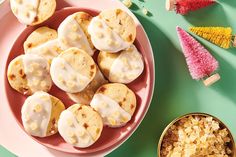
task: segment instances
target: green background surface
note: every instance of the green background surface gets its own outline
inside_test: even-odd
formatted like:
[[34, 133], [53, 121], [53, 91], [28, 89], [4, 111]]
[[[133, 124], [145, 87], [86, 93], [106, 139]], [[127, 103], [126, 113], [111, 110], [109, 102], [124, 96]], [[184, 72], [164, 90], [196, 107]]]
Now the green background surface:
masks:
[[[135, 133], [120, 147], [107, 156], [112, 157], [128, 156], [143, 157], [153, 157], [157, 156], [157, 144], [160, 136], [163, 130], [172, 120], [181, 115], [191, 112], [203, 112], [211, 114], [221, 119], [230, 129], [235, 138], [236, 138], [236, 78], [236, 48], [232, 48], [228, 50], [222, 49], [198, 37], [196, 37], [215, 57], [220, 63], [219, 73], [221, 76], [221, 80], [209, 88], [204, 87], [201, 81], [192, 80], [187, 69], [186, 63], [181, 51], [175, 28], [178, 25], [186, 30], [190, 26], [231, 26], [236, 34], [236, 0], [219, 0], [218, 4], [193, 12], [185, 16], [178, 15], [173, 12], [167, 12], [165, 9], [165, 4], [164, 0], [133, 0], [133, 6], [130, 8], [140, 21], [145, 29], [151, 42], [155, 58], [156, 80], [154, 96], [148, 112], [145, 118]], [[9, 157], [13, 156], [4, 149], [0, 149], [0, 156]], [[142, 9], [143, 5], [150, 13], [146, 16], [142, 14]]]

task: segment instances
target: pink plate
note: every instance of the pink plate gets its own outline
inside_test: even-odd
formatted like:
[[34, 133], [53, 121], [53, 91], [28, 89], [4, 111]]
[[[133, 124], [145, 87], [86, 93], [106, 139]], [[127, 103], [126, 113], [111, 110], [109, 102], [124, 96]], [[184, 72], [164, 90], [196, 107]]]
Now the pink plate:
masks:
[[[31, 137], [36, 141], [47, 147], [57, 150], [69, 153], [74, 153], [79, 154], [85, 156], [91, 156], [96, 155], [103, 154], [112, 150], [116, 148], [126, 140], [133, 133], [140, 123], [144, 117], [149, 107], [151, 99], [153, 93], [154, 81], [154, 64], [152, 51], [148, 40], [145, 32], [140, 24], [136, 22], [137, 23], [137, 36], [135, 44], [139, 50], [142, 54], [145, 62], [145, 69], [141, 76], [135, 81], [127, 85], [136, 93], [137, 99], [137, 108], [131, 120], [128, 124], [123, 127], [114, 129], [105, 127], [100, 138], [95, 144], [90, 147], [82, 149], [76, 148], [68, 144], [61, 138], [59, 134], [54, 135], [50, 137], [44, 138], [39, 138]], [[100, 12], [89, 7], [88, 8], [70, 7], [65, 8], [66, 4], [61, 4], [59, 8], [63, 8], [58, 11], [48, 20], [44, 23], [38, 26], [25, 28], [23, 32], [18, 36], [10, 51], [7, 61], [5, 65], [5, 74], [4, 78], [5, 84], [5, 91], [10, 108], [15, 118], [19, 125], [23, 128], [21, 118], [21, 108], [24, 101], [26, 97], [18, 93], [9, 86], [6, 75], [7, 67], [12, 59], [19, 55], [24, 53], [23, 48], [23, 43], [29, 34], [37, 28], [41, 26], [47, 26], [51, 28], [57, 29], [60, 23], [69, 15], [75, 12], [80, 11], [84, 11], [89, 13], [94, 16]], [[69, 99], [65, 93], [60, 90], [54, 85], [49, 93], [55, 96], [62, 100], [67, 108], [74, 103]]]

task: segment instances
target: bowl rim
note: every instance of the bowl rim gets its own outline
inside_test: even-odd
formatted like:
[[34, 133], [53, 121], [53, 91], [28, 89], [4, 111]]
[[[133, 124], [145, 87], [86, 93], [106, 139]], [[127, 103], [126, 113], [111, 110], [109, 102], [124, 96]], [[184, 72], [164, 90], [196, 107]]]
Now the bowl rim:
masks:
[[172, 125], [183, 118], [190, 116], [209, 116], [211, 117], [218, 122], [225, 128], [226, 128], [229, 134], [230, 140], [231, 138], [232, 148], [233, 149], [232, 152], [233, 152], [232, 157], [236, 156], [235, 155], [235, 141], [232, 134], [230, 130], [225, 123], [224, 123], [218, 118], [217, 117], [207, 113], [201, 112], [190, 112], [192, 113], [188, 113], [180, 116], [171, 121], [165, 128], [162, 133], [159, 139], [157, 146], [157, 156], [160, 157], [161, 157], [161, 152], [160, 154], [161, 147], [164, 137], [166, 133]]

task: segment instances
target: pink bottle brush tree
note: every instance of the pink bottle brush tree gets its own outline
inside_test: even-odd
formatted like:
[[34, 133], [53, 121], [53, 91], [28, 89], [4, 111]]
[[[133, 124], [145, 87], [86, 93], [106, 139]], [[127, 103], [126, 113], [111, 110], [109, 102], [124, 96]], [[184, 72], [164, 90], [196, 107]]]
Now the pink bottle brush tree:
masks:
[[168, 11], [172, 11], [175, 10], [177, 14], [179, 14], [184, 15], [191, 11], [194, 11], [211, 5], [217, 2], [214, 0], [166, 0], [166, 8]]
[[184, 30], [177, 26], [176, 28], [179, 39], [182, 49], [184, 55], [186, 59], [186, 62], [191, 75], [193, 79], [198, 80], [203, 80], [203, 82], [205, 86], [209, 86], [211, 85], [220, 79], [220, 75], [217, 73], [215, 73], [219, 66], [218, 61], [197, 41], [190, 35]]

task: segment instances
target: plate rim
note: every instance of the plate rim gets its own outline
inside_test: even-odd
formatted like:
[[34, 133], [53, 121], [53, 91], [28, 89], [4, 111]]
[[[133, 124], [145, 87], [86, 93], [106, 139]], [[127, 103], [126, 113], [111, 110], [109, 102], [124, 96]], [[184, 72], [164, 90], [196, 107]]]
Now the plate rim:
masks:
[[[151, 73], [152, 71], [152, 74], [150, 74], [150, 83], [153, 85], [150, 85], [150, 88], [147, 94], [147, 103], [144, 110], [142, 111], [145, 111], [141, 113], [139, 121], [137, 121], [137, 124], [123, 137], [122, 138], [118, 144], [117, 143], [117, 142], [112, 144], [104, 149], [100, 150], [101, 151], [92, 152], [92, 154], [104, 154], [104, 150], [106, 155], [107, 154], [118, 148], [121, 145], [130, 138], [130, 137], [137, 129], [143, 120], [146, 115], [148, 110], [149, 110], [152, 100], [154, 92], [155, 86], [155, 63], [153, 51], [151, 44], [146, 32], [141, 23], [137, 18], [127, 7], [127, 9], [121, 8], [127, 11], [134, 19], [137, 25], [138, 23], [140, 27], [144, 34], [148, 44], [148, 48], [149, 50], [152, 63], [150, 63], [149, 64], [149, 68]], [[55, 147], [49, 146], [39, 141], [34, 137], [32, 137], [29, 135], [31, 138], [32, 139], [41, 145], [45, 146], [45, 147], [49, 148], [62, 152], [66, 153], [77, 154], [85, 155], [88, 153], [83, 153], [67, 151], [59, 149], [58, 149]], [[7, 96], [6, 95], [7, 105], [10, 109], [12, 115], [15, 120], [22, 130], [22, 127], [14, 115], [9, 103]], [[6, 74], [6, 68], [7, 66], [5, 61], [3, 64], [2, 70], [4, 70], [4, 78], [3, 80], [4, 84], [7, 83]], [[74, 6], [70, 7], [69, 8], [86, 9], [96, 10], [100, 11], [100, 9], [91, 7], [86, 8], [82, 7], [72, 7]], [[14, 44], [17, 39], [16, 37], [12, 45], [14, 45]], [[8, 58], [10, 52], [10, 50], [6, 56]], [[61, 11], [62, 9], [60, 9], [56, 11]], [[64, 9], [66, 9], [69, 7], [65, 7]], [[23, 32], [21, 30], [21, 32], [19, 35]], [[118, 3], [121, 3], [119, 0]], [[152, 65], [151, 67], [150, 64]]]

